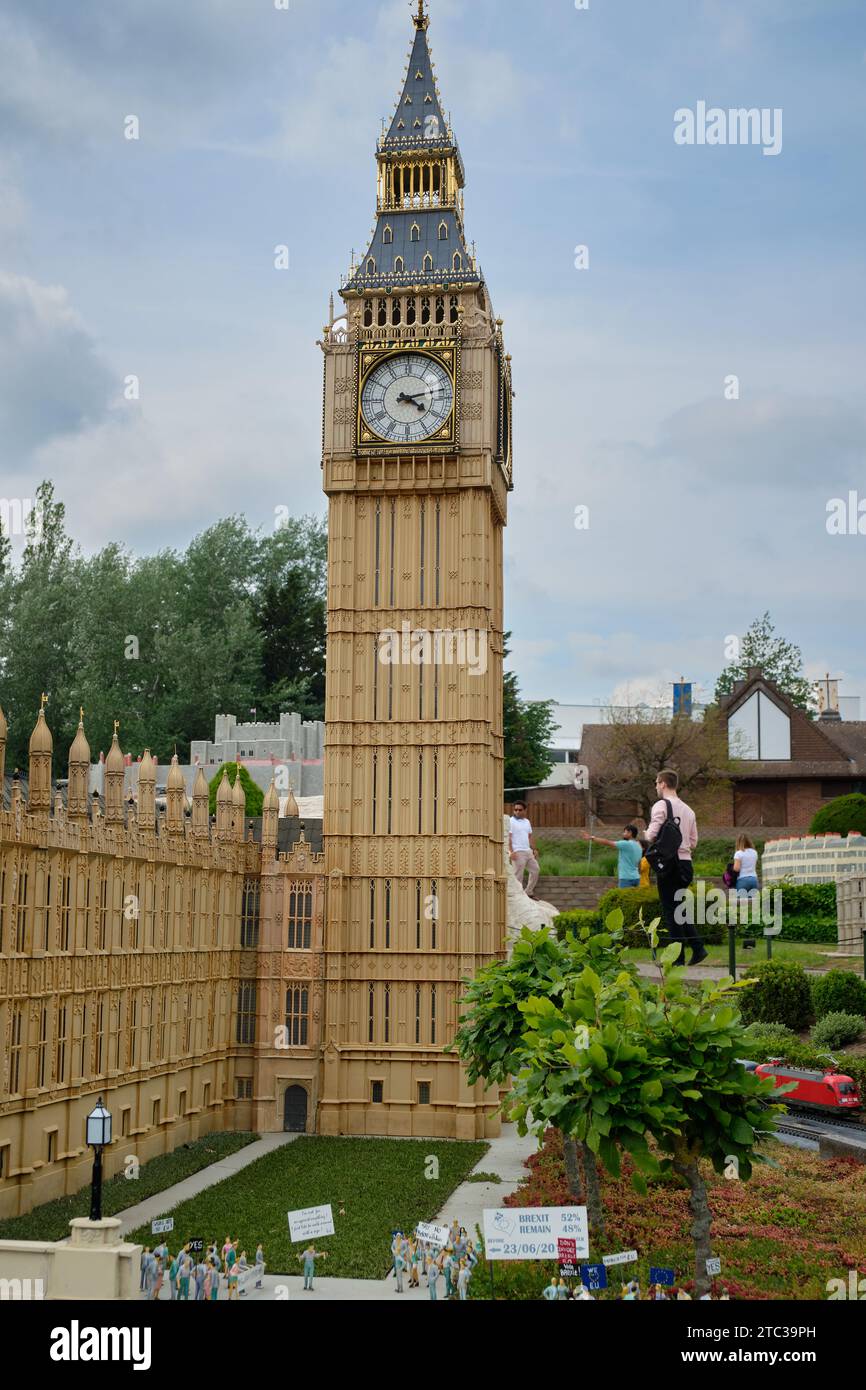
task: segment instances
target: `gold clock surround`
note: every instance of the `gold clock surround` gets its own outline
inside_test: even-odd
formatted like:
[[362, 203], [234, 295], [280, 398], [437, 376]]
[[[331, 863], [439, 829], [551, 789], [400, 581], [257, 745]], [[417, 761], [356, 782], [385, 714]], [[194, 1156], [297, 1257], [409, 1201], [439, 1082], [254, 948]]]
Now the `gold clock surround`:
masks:
[[427, 357], [435, 361], [447, 371], [452, 386], [452, 407], [447, 424], [429, 437], [412, 446], [414, 450], [421, 446], [425, 453], [453, 452], [459, 449], [460, 391], [460, 343], [457, 339], [443, 344], [421, 340], [414, 342], [410, 340], [365, 344], [360, 348], [357, 359], [356, 392], [356, 445], [360, 454], [401, 455], [407, 452], [406, 442], [390, 443], [374, 434], [365, 421], [362, 410], [363, 389], [370, 374], [386, 360], [407, 355]]

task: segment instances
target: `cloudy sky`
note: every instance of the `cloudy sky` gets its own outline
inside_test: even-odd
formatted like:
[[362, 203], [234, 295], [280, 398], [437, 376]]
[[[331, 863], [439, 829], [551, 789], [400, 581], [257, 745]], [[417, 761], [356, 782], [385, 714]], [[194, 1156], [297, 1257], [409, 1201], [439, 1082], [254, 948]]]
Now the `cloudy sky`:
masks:
[[[431, 0], [430, 46], [467, 166], [466, 220], [515, 358], [515, 490], [507, 539], [507, 621], [524, 693], [579, 703], [657, 687], [682, 674], [710, 688], [725, 661], [725, 642], [768, 608], [779, 630], [802, 647], [809, 673], [842, 676], [842, 693], [866, 696], [865, 535], [828, 535], [827, 502], [854, 492], [866, 510], [866, 275], [866, 7], [858, 0], [591, 0], [584, 10], [569, 0]], [[86, 551], [118, 538], [141, 552], [179, 544], [228, 512], [269, 527], [277, 507], [320, 514], [321, 357], [315, 343], [352, 248], [363, 250], [375, 207], [374, 143], [381, 117], [391, 115], [413, 31], [406, 0], [246, 0], [0, 0], [0, 498], [29, 497], [42, 477], [52, 477]], [[782, 148], [675, 143], [675, 112], [699, 106], [781, 110]], [[290, 269], [274, 269], [275, 245], [289, 246]], [[589, 529], [575, 529], [575, 508], [588, 507]], [[575, 247], [588, 247], [588, 269], [575, 269]], [[140, 398], [126, 399], [124, 382], [135, 376]], [[140, 138], [124, 138], [133, 115]]]

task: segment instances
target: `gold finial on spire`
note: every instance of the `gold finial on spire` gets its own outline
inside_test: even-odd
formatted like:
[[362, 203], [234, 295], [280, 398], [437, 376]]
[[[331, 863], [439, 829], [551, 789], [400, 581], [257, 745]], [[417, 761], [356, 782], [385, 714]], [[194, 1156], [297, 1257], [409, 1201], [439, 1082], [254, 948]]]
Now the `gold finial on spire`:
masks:
[[84, 725], [83, 724], [84, 716], [84, 710], [83, 706], [80, 706], [80, 724]]
[[113, 722], [114, 726], [114, 734], [117, 735], [119, 731], [120, 723], [116, 718]]
[[418, 12], [414, 17], [414, 21], [416, 28], [426, 30], [429, 23], [429, 17], [425, 12], [425, 0], [418, 0]]
[[49, 697], [44, 691], [41, 693], [40, 704], [40, 709], [43, 710], [49, 698]]

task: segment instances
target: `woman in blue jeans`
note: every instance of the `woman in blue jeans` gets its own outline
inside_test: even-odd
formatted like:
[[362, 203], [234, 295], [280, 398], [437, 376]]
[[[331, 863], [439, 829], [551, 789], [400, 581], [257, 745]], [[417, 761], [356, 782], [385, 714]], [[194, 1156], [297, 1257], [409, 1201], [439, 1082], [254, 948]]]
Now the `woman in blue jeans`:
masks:
[[751, 840], [747, 835], [743, 834], [736, 840], [736, 849], [733, 864], [738, 875], [736, 884], [737, 894], [750, 894], [758, 891], [757, 863], [758, 855]]

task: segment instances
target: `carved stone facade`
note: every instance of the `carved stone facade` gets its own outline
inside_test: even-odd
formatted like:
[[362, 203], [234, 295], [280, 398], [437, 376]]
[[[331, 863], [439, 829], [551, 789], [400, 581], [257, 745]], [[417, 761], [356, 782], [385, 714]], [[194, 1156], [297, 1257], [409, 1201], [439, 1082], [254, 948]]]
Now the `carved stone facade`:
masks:
[[328, 664], [325, 772], [325, 853], [328, 876], [325, 952], [324, 1081], [318, 1122], [322, 1132], [477, 1137], [497, 1133], [496, 1096], [468, 1084], [456, 1057], [444, 1051], [456, 1028], [462, 980], [505, 950], [502, 794], [503, 531], [511, 482], [510, 365], [489, 295], [463, 231], [463, 163], [452, 132], [444, 120], [427, 42], [428, 19], [420, 5], [404, 88], [392, 125], [378, 146], [378, 223], [369, 249], [344, 286], [345, 320], [331, 320], [324, 337], [324, 489], [329, 498]]
[[[142, 761], [138, 810], [126, 805], [122, 756], [116, 734], [106, 764], [105, 815], [80, 797], [90, 757], [81, 722], [70, 756], [67, 801], [51, 797], [52, 738], [42, 710], [31, 742], [29, 804], [13, 778], [9, 811], [0, 809], [0, 1217], [17, 1214], [86, 1185], [93, 1157], [84, 1144], [85, 1118], [101, 1094], [113, 1114], [115, 1142], [104, 1156], [107, 1177], [123, 1168], [129, 1155], [143, 1161], [200, 1135], [220, 1129], [282, 1130], [286, 1086], [299, 1081], [310, 1090], [304, 1128], [315, 1129], [322, 989], [323, 860], [302, 839], [288, 855], [276, 855], [279, 799], [273, 787], [265, 801], [261, 846], [249, 838], [243, 803], [225, 777], [219, 791], [215, 826], [208, 821], [208, 787], [200, 774], [188, 816], [175, 765], [169, 774], [166, 814], [157, 818], [154, 802], [155, 772], [149, 755]], [[5, 721], [0, 710], [0, 788], [4, 783]]]

